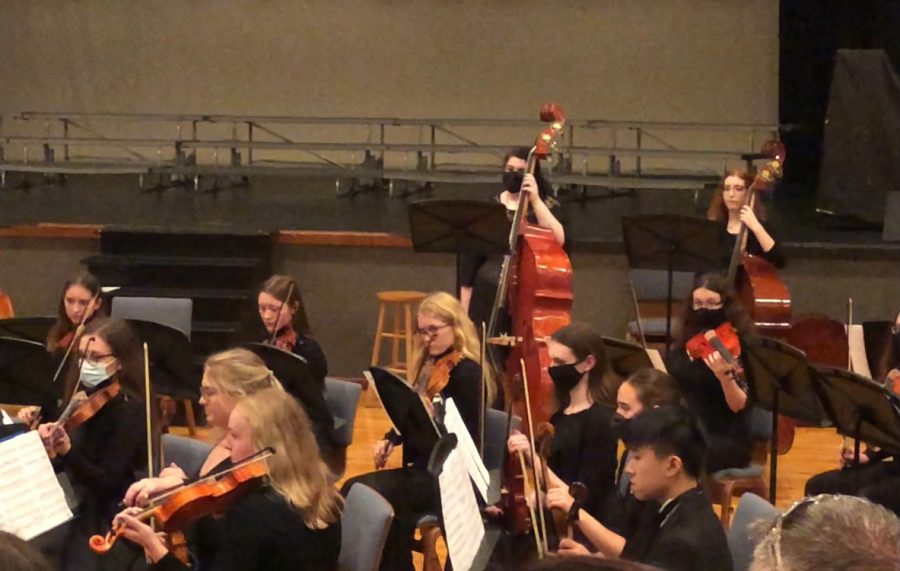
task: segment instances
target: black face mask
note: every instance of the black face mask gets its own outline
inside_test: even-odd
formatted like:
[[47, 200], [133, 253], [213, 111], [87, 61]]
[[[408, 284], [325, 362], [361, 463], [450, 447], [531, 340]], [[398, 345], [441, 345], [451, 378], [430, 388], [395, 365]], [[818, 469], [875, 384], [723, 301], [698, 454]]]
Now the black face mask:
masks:
[[704, 308], [695, 310], [691, 319], [691, 324], [696, 325], [698, 328], [703, 330], [714, 329], [720, 325], [726, 320], [725, 313], [723, 308], [717, 309], [709, 309]]
[[893, 341], [894, 361], [900, 363], [900, 331], [892, 335]]
[[626, 441], [628, 437], [631, 419], [627, 418], [616, 412], [611, 416], [610, 423], [614, 431], [620, 440]]
[[548, 372], [555, 386], [565, 393], [567, 393], [578, 384], [583, 374], [576, 369], [577, 362], [574, 364], [558, 365], [549, 367]]
[[503, 188], [511, 193], [518, 193], [521, 189], [524, 178], [524, 173], [521, 171], [505, 171], [503, 174]]

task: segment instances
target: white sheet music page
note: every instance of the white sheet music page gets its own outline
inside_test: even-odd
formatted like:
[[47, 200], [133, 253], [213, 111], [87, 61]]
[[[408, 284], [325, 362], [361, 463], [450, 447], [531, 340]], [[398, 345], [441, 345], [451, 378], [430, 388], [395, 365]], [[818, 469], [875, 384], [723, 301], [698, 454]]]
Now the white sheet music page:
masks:
[[72, 515], [47, 454], [36, 431], [31, 431], [0, 442], [0, 529], [14, 534], [27, 541], [71, 519]]
[[466, 426], [452, 398], [446, 401], [445, 406], [444, 424], [448, 433], [456, 434], [458, 440], [457, 449], [461, 454], [468, 474], [478, 490], [482, 498], [486, 503], [490, 479], [490, 475]]
[[454, 569], [470, 569], [485, 534], [484, 526], [473, 489], [470, 483], [462, 451], [458, 445], [449, 455], [438, 478], [446, 539], [449, 557], [453, 564]]

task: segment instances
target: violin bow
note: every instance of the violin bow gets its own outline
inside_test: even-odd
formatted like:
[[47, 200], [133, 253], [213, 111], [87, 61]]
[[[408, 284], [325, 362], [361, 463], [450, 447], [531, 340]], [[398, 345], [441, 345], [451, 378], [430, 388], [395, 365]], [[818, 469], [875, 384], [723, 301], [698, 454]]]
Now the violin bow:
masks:
[[270, 335], [269, 344], [274, 345], [278, 330], [278, 324], [280, 320], [285, 305], [290, 299], [294, 289], [294, 283], [292, 282], [289, 286], [287, 294], [284, 300], [282, 300], [276, 319], [271, 336]]
[[487, 404], [486, 402], [487, 396], [487, 383], [486, 379], [487, 375], [486, 348], [487, 341], [486, 328], [486, 324], [482, 322], [481, 350], [480, 354], [481, 374], [480, 382], [481, 386], [481, 394], [479, 412], [479, 416], [480, 422], [479, 427], [479, 445], [478, 447], [479, 453], [484, 459], [485, 418]]
[[547, 540], [547, 530], [544, 512], [541, 506], [540, 489], [541, 487], [535, 460], [538, 454], [535, 442], [534, 431], [534, 427], [530, 402], [527, 373], [524, 359], [520, 359], [520, 363], [524, 392], [525, 404], [529, 435], [529, 441], [532, 452], [532, 474], [534, 482], [535, 492], [535, 504], [540, 526], [540, 535], [535, 538], [537, 543], [541, 546], [541, 550], [546, 552]]
[[633, 282], [629, 275], [628, 282], [631, 294], [634, 311], [640, 338], [640, 343], [646, 352], [648, 348], [639, 307], [638, 300]]
[[71, 394], [69, 396], [66, 406], [56, 422], [59, 427], [72, 415], [74, 408], [74, 397], [78, 390], [81, 384], [81, 372], [85, 363], [90, 346], [93, 342], [95, 338], [90, 338], [87, 342], [84, 353], [81, 357], [78, 368], [78, 373], [76, 381]]
[[61, 372], [77, 340], [83, 332], [85, 323], [88, 317], [88, 309], [94, 305], [100, 294], [100, 290], [98, 290], [91, 299], [88, 306], [85, 310], [80, 322], [74, 331], [72, 340], [67, 348], [59, 365], [52, 379], [52, 383], [56, 383]]

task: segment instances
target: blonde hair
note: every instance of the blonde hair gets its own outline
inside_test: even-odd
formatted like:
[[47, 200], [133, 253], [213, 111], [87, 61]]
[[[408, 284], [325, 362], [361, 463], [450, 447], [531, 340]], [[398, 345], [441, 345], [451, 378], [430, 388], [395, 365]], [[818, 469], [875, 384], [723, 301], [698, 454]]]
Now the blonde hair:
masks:
[[236, 397], [241, 397], [250, 395], [262, 389], [275, 388], [283, 390], [282, 385], [258, 355], [246, 349], [236, 348], [217, 353], [208, 357], [204, 364], [205, 371], [209, 378], [223, 393]]
[[[465, 357], [481, 365], [486, 374], [486, 403], [489, 407], [496, 395], [496, 383], [493, 373], [486, 363], [481, 363], [481, 348], [480, 339], [475, 326], [468, 316], [457, 298], [445, 292], [436, 292], [431, 294], [420, 303], [417, 314], [438, 319], [451, 326], [454, 334], [453, 350], [461, 352]], [[421, 371], [429, 355], [417, 335], [413, 355], [414, 371]]]
[[309, 418], [294, 398], [289, 398], [283, 391], [275, 389], [264, 389], [239, 400], [236, 407], [245, 415], [252, 430], [252, 441], [260, 450], [270, 446], [274, 451], [274, 455], [268, 459], [270, 486], [301, 514], [307, 528], [324, 529], [340, 518], [341, 500], [336, 490], [329, 482], [329, 472], [321, 458], [318, 445], [312, 432]]

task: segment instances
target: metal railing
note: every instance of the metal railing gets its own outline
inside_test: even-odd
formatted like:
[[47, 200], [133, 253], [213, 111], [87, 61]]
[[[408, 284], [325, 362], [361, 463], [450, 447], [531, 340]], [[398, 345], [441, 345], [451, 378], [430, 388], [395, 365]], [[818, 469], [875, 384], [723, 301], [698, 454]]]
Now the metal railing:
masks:
[[[0, 118], [0, 174], [5, 182], [6, 172], [57, 174], [133, 173], [197, 179], [201, 176], [248, 177], [259, 175], [296, 175], [396, 181], [476, 183], [497, 181], [500, 159], [510, 147], [532, 141], [543, 125], [539, 121], [504, 119], [433, 119], [372, 117], [346, 118], [222, 115], [23, 112]], [[553, 183], [614, 188], [695, 188], [716, 180], [725, 166], [749, 160], [763, 142], [778, 133], [775, 125], [643, 122], [577, 120], [566, 122], [565, 136], [553, 154], [547, 173]]]

